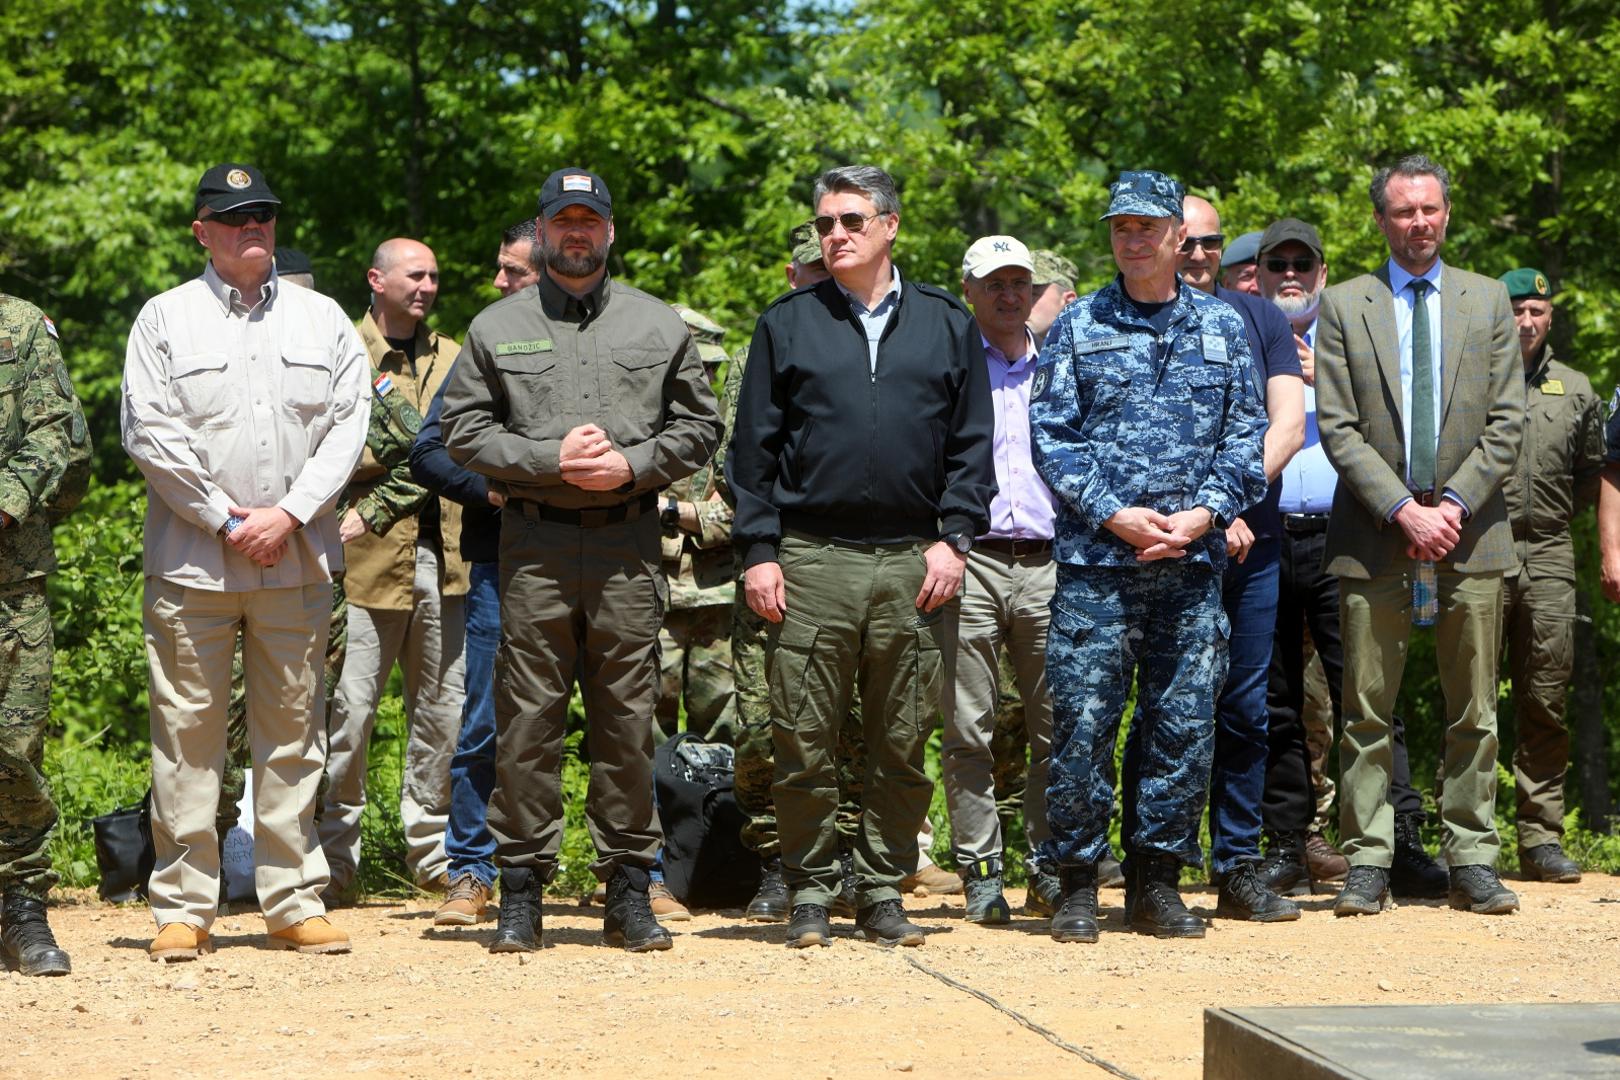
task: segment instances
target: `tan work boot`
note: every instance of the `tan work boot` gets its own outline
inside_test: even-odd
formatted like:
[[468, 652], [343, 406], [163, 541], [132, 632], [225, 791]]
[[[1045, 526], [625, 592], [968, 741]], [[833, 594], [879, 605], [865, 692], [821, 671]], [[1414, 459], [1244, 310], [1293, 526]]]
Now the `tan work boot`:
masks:
[[648, 896], [652, 914], [660, 921], [689, 921], [692, 917], [690, 911], [675, 898], [663, 881], [654, 880], [649, 885]]
[[291, 950], [307, 954], [346, 953], [350, 951], [350, 941], [347, 934], [334, 926], [323, 916], [317, 916], [302, 921], [268, 935], [268, 944], [273, 949]]
[[962, 894], [964, 890], [963, 880], [957, 874], [929, 863], [914, 873], [903, 878], [900, 885], [901, 891], [926, 895], [949, 895]]
[[492, 893], [491, 889], [480, 881], [474, 874], [466, 873], [457, 877], [451, 885], [445, 902], [438, 907], [433, 920], [435, 926], [469, 926], [488, 918], [487, 909]]
[[148, 946], [149, 958], [155, 962], [178, 962], [195, 960], [200, 954], [211, 953], [215, 950], [208, 931], [183, 922], [172, 922], [161, 926], [157, 935]]

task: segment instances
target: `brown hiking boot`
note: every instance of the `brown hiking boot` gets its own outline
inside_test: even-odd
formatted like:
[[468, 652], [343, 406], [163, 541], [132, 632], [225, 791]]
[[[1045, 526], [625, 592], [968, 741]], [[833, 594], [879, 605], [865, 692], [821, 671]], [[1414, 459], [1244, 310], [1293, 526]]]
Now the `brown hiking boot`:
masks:
[[901, 891], [922, 895], [956, 895], [964, 893], [964, 883], [959, 875], [930, 863], [914, 873], [903, 878], [900, 885]]
[[268, 935], [268, 945], [273, 949], [289, 950], [309, 954], [346, 953], [350, 951], [350, 940], [346, 933], [332, 925], [325, 916], [317, 916], [302, 921]]
[[1317, 882], [1333, 882], [1342, 881], [1349, 872], [1350, 866], [1347, 859], [1318, 833], [1312, 832], [1307, 835], [1305, 846], [1305, 857], [1311, 880]]
[[472, 872], [458, 876], [451, 885], [446, 899], [436, 910], [433, 921], [435, 926], [464, 926], [473, 925], [488, 918], [487, 908], [492, 895], [491, 887], [484, 885]]
[[648, 890], [648, 897], [651, 910], [656, 919], [660, 921], [689, 921], [692, 917], [690, 911], [672, 894], [663, 881], [655, 880], [650, 882]]
[[201, 954], [212, 953], [214, 948], [207, 931], [183, 922], [171, 922], [160, 927], [158, 934], [148, 946], [149, 958], [155, 962], [178, 962], [195, 960]]

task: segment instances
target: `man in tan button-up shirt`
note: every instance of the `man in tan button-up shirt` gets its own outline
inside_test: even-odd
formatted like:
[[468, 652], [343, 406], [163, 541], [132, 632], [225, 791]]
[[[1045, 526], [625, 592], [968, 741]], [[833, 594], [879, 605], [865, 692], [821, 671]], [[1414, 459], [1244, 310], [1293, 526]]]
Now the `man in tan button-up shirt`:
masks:
[[[328, 789], [320, 825], [321, 843], [331, 867], [331, 895], [339, 895], [352, 887], [359, 865], [368, 745], [381, 693], [397, 660], [401, 666], [409, 730], [400, 803], [409, 867], [419, 886], [443, 888], [449, 866], [443, 843], [450, 801], [449, 767], [459, 729], [464, 683], [464, 600], [468, 585], [467, 570], [459, 555], [460, 506], [434, 497], [416, 514], [379, 533], [354, 509], [345, 514], [341, 529], [348, 566], [344, 582], [348, 603], [348, 649], [329, 713]], [[433, 251], [417, 241], [396, 237], [379, 245], [367, 275], [373, 301], [359, 328], [372, 365], [424, 414], [460, 350], [456, 342], [424, 323], [438, 293], [438, 270]], [[387, 474], [367, 450], [347, 489], [351, 507]]]
[[241, 630], [255, 789], [255, 879], [272, 946], [307, 952], [348, 951], [348, 937], [327, 922], [320, 894], [329, 879], [312, 824], [323, 757], [318, 732], [321, 662], [329, 630], [333, 575], [344, 567], [335, 505], [364, 445], [370, 409], [365, 351], [353, 327], [331, 299], [278, 279], [272, 266], [278, 200], [256, 168], [228, 163], [205, 172], [197, 192], [192, 233], [211, 256], [204, 274], [147, 302], [130, 333], [123, 386], [122, 443], [147, 480], [144, 625], [150, 670], [153, 866], [149, 900], [160, 932], [148, 951], [154, 960], [187, 960], [212, 949], [208, 934], [219, 899], [219, 849], [215, 818], [225, 754], [233, 652]]

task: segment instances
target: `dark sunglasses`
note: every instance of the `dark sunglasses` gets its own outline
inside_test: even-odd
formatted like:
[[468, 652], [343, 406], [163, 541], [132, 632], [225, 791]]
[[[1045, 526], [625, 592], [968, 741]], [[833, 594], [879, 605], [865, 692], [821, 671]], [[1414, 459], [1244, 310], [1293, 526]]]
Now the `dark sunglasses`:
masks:
[[263, 204], [221, 212], [216, 212], [201, 220], [217, 222], [228, 227], [235, 228], [243, 226], [248, 222], [265, 223], [277, 218], [278, 208], [271, 204]]
[[1268, 257], [1265, 261], [1266, 270], [1274, 274], [1283, 274], [1291, 268], [1297, 275], [1306, 275], [1312, 273], [1317, 265], [1317, 260], [1311, 256], [1304, 256], [1291, 259], [1276, 257]]
[[1199, 236], [1189, 235], [1181, 244], [1179, 249], [1182, 254], [1190, 254], [1196, 248], [1201, 247], [1207, 252], [1220, 250], [1224, 244], [1224, 234], [1216, 233]]
[[812, 223], [817, 233], [824, 238], [832, 233], [835, 224], [841, 225], [849, 235], [863, 232], [867, 222], [880, 215], [877, 211], [869, 215], [852, 212], [847, 212], [837, 216], [823, 215], [815, 217]]

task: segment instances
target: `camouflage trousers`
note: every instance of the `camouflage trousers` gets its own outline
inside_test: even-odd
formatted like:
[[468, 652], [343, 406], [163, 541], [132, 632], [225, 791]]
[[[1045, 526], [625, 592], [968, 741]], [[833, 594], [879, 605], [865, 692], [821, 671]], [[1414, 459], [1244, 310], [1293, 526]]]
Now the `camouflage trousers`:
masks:
[[731, 604], [670, 609], [666, 612], [659, 636], [660, 680], [656, 716], [662, 739], [673, 736], [679, 730], [680, 708], [685, 705], [686, 729], [707, 739], [735, 744], [738, 736], [731, 640], [733, 613]]
[[[739, 732], [735, 762], [735, 794], [739, 808], [748, 819], [740, 836], [745, 845], [765, 859], [781, 853], [772, 787], [775, 777], [775, 756], [766, 668], [767, 623], [747, 606], [740, 586], [732, 610], [731, 651]], [[841, 848], [848, 852], [859, 829], [866, 755], [857, 690], [840, 733], [838, 752], [839, 804], [836, 823]]]
[[1124, 706], [1135, 676], [1138, 698], [1127, 736], [1121, 780], [1124, 825], [1122, 839], [1127, 857], [1148, 852], [1174, 855], [1185, 865], [1202, 864], [1198, 833], [1212, 767], [1215, 699], [1226, 676], [1228, 625], [1221, 601], [1221, 575], [1208, 565], [1162, 561], [1139, 567], [1059, 567], [1048, 639], [1048, 684], [1053, 700], [1052, 763], [1046, 804], [1052, 838], [1041, 848], [1042, 861], [1057, 866], [1094, 865], [1109, 854], [1109, 826], [1114, 794], [1110, 771]]
[[59, 817], [42, 766], [44, 734], [49, 718], [53, 652], [53, 635], [44, 576], [0, 587], [0, 889], [41, 901], [59, 878], [52, 870], [46, 845]]

